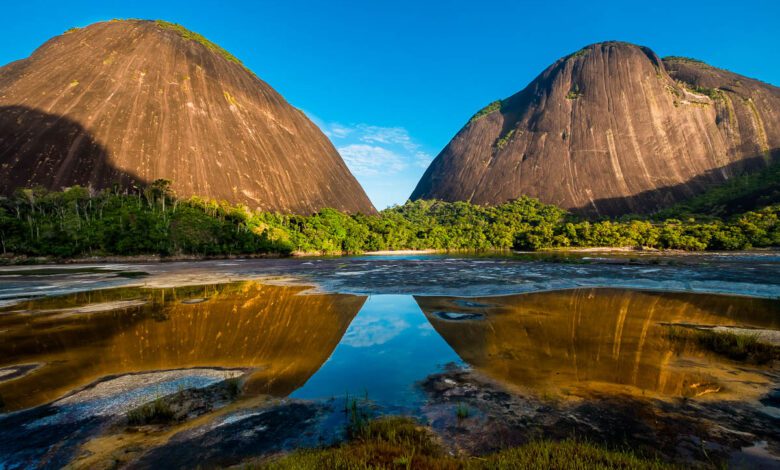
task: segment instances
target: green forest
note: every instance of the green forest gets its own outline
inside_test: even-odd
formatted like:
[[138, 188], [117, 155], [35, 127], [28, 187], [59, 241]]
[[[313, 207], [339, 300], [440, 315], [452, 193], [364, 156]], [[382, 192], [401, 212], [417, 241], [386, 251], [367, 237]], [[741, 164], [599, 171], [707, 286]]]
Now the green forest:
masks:
[[349, 254], [380, 250], [420, 249], [485, 251], [494, 250], [535, 250], [571, 247], [636, 247], [689, 250], [732, 250], [756, 247], [780, 246], [780, 203], [719, 218], [710, 213], [692, 214], [688, 206], [666, 211], [664, 217], [623, 217], [617, 220], [588, 221], [527, 196], [492, 208], [463, 202], [416, 201], [384, 210], [377, 215], [347, 214], [329, 208], [308, 216], [249, 211], [246, 207], [197, 198], [179, 199], [171, 190], [169, 181], [159, 180], [134, 193], [119, 189], [96, 191], [76, 186], [57, 192], [35, 189], [18, 190], [13, 196], [0, 199], [0, 244], [5, 260], [14, 257], [46, 257], [69, 258], [118, 255], [213, 256], [308, 253]]

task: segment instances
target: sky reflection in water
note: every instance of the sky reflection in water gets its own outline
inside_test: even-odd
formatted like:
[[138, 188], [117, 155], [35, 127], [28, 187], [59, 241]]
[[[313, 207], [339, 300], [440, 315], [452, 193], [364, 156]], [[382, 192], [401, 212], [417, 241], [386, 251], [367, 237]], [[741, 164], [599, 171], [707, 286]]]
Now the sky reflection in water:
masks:
[[314, 376], [300, 389], [293, 393], [291, 397], [310, 399], [335, 397], [348, 394], [364, 397], [366, 393], [371, 400], [390, 406], [402, 408], [418, 406], [425, 400], [416, 383], [431, 374], [441, 371], [443, 366], [449, 363], [461, 363], [460, 358], [452, 349], [435, 331], [420, 309], [412, 296], [398, 295], [379, 295], [369, 297], [360, 312], [352, 322], [333, 354]]
[[[211, 368], [247, 371], [246, 393], [306, 399], [329, 399], [346, 395], [367, 397], [387, 410], [412, 412], [426, 402], [418, 383], [451, 363], [467, 365], [501, 383], [539, 393], [570, 394], [596, 390], [668, 397], [708, 395], [735, 398], [756, 397], [769, 383], [759, 370], [743, 367], [690, 345], [676, 344], [667, 337], [668, 323], [739, 326], [780, 330], [780, 304], [774, 300], [719, 295], [639, 291], [624, 289], [578, 289], [473, 299], [400, 295], [363, 296], [304, 293], [305, 288], [273, 286], [250, 282], [170, 289], [130, 288], [88, 292], [27, 302], [0, 309], [0, 392], [8, 411], [44, 404], [105, 378], [156, 371], [189, 370], [193, 380]], [[123, 308], [105, 309], [113, 303]]]

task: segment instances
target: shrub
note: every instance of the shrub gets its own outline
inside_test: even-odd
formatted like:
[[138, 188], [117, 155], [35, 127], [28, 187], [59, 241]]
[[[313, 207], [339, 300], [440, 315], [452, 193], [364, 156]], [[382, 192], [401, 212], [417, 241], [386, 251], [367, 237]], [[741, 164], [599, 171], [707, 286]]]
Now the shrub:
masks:
[[704, 95], [714, 100], [723, 100], [724, 98], [723, 92], [719, 89], [715, 88], [710, 88], [693, 84], [687, 84], [686, 82], [685, 86], [692, 91], [699, 94]]
[[566, 96], [566, 99], [573, 100], [575, 100], [582, 96], [582, 94], [579, 88], [578, 84], [574, 84], [574, 85], [569, 91]]
[[182, 38], [194, 41], [204, 46], [210, 50], [217, 53], [229, 61], [236, 63], [243, 66], [242, 62], [226, 50], [214, 43], [210, 41], [203, 36], [199, 34], [189, 30], [178, 24], [169, 22], [162, 20], [156, 20], [156, 24], [161, 28], [177, 32]]
[[494, 112], [502, 109], [504, 103], [503, 100], [497, 100], [492, 102], [485, 107], [480, 110], [470, 119], [469, 124], [485, 116]]
[[504, 149], [514, 134], [516, 129], [512, 129], [498, 139], [495, 144], [495, 147], [500, 150]]

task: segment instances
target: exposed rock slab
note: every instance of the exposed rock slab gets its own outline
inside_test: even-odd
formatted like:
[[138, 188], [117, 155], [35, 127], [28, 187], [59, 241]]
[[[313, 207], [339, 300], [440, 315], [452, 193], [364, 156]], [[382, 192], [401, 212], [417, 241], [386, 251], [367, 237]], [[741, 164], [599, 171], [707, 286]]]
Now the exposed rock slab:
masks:
[[526, 195], [592, 216], [650, 212], [685, 199], [741, 173], [762, 168], [780, 153], [780, 88], [688, 59], [672, 58], [662, 60], [648, 48], [617, 42], [593, 44], [554, 63], [520, 92], [479, 112], [448, 144], [429, 167], [410, 198], [419, 199], [464, 200], [479, 204], [497, 204]]
[[225, 53], [186, 37], [179, 31], [152, 21], [129, 20], [99, 23], [50, 39], [28, 58], [0, 68], [0, 192], [8, 194], [17, 188], [38, 185], [53, 189], [76, 185], [109, 188], [117, 183], [123, 186], [140, 186], [159, 178], [170, 179], [179, 196], [196, 196], [244, 204], [249, 208], [309, 214], [327, 206], [350, 212], [374, 213], [373, 206], [328, 139], [302, 112], [289, 104], [271, 87]]

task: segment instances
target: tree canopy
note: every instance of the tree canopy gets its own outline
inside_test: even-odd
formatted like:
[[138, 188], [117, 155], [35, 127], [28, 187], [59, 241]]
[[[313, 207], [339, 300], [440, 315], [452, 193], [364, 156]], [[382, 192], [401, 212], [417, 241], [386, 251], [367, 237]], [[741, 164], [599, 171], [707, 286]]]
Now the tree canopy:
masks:
[[72, 257], [116, 255], [207, 256], [245, 255], [272, 253], [285, 255], [294, 252], [325, 253], [359, 253], [367, 251], [411, 249], [462, 250], [534, 250], [565, 247], [642, 247], [690, 250], [731, 250], [757, 247], [780, 246], [780, 205], [774, 205], [722, 219], [717, 217], [651, 220], [630, 217], [619, 220], [591, 221], [580, 219], [555, 206], [525, 197], [496, 206], [478, 206], [466, 202], [414, 201], [384, 210], [377, 215], [348, 214], [329, 208], [308, 216], [251, 211], [246, 207], [195, 198], [179, 200], [171, 190], [169, 181], [158, 180], [144, 188], [133, 191], [114, 189], [98, 191], [76, 186], [57, 192], [36, 188], [19, 190], [11, 197], [0, 199], [0, 243], [3, 254], [34, 256]]

